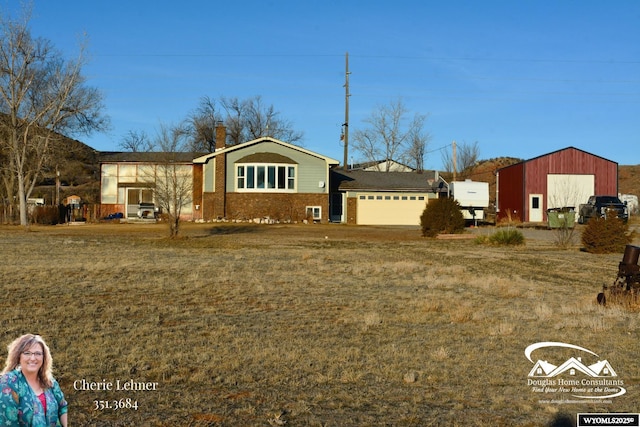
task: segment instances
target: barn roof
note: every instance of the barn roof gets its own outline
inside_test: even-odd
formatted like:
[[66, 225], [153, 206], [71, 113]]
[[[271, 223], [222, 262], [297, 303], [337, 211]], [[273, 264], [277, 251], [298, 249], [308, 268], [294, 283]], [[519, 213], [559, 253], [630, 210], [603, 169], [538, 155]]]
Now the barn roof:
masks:
[[522, 164], [530, 162], [541, 158], [553, 155], [569, 150], [579, 151], [579, 152], [613, 163], [617, 163], [615, 162], [600, 156], [577, 148], [572, 146], [570, 146], [565, 148], [561, 149], [548, 153], [537, 156], [530, 159], [525, 160], [497, 169], [498, 173], [501, 170], [516, 166]]

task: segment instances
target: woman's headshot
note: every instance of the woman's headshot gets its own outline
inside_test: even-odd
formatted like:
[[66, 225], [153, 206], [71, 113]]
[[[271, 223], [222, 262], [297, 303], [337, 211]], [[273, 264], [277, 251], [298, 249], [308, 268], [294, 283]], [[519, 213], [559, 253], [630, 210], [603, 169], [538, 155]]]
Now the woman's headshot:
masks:
[[63, 426], [67, 427], [67, 403], [59, 386], [52, 374], [52, 357], [48, 346], [39, 335], [26, 334], [13, 341], [8, 347], [8, 353], [5, 366], [0, 379], [0, 425], [43, 427]]

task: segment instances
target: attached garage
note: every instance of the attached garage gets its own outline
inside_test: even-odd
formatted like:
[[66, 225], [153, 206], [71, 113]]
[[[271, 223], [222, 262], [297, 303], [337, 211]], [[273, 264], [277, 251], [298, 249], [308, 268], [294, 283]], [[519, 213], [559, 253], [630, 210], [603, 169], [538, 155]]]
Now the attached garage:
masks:
[[357, 200], [357, 224], [362, 225], [420, 225], [420, 217], [426, 206], [429, 196], [428, 194], [397, 193], [367, 193], [358, 193]]
[[337, 170], [332, 173], [334, 190], [339, 197], [332, 197], [332, 200], [342, 200], [342, 204], [345, 208], [342, 213], [342, 221], [352, 224], [365, 225], [404, 225], [419, 226], [421, 216], [429, 200], [437, 198], [441, 194], [446, 194], [446, 183], [441, 179], [436, 171], [418, 173], [414, 172], [345, 171]]

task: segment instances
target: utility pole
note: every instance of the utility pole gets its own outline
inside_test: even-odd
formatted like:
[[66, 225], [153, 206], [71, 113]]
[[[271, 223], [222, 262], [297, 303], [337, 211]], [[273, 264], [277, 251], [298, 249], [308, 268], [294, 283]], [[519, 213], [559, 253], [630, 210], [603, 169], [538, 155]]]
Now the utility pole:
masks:
[[452, 143], [452, 149], [453, 177], [453, 181], [456, 181], [457, 168], [456, 151], [456, 144], [455, 139]]
[[348, 51], [346, 54], [346, 61], [345, 84], [345, 121], [343, 125], [343, 131], [344, 153], [344, 161], [343, 168], [345, 171], [348, 170], [348, 151], [349, 111], [349, 99], [350, 95], [349, 90], [349, 73]]

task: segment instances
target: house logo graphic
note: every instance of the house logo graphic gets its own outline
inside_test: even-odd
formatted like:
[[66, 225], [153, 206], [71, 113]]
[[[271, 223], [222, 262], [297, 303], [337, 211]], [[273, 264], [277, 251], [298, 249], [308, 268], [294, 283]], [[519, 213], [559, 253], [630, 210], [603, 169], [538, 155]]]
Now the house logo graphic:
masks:
[[[601, 360], [598, 354], [586, 348], [571, 344], [559, 342], [540, 342], [529, 345], [525, 350], [525, 356], [533, 365], [528, 375], [527, 385], [531, 387], [532, 392], [545, 394], [554, 393], [563, 393], [578, 399], [608, 399], [624, 395], [626, 391], [623, 380], [619, 379], [616, 372], [607, 360]], [[546, 360], [533, 358], [533, 352], [552, 354], [555, 349], [572, 349], [572, 356], [564, 360], [560, 359], [558, 364]], [[592, 360], [591, 363], [582, 360]]]

